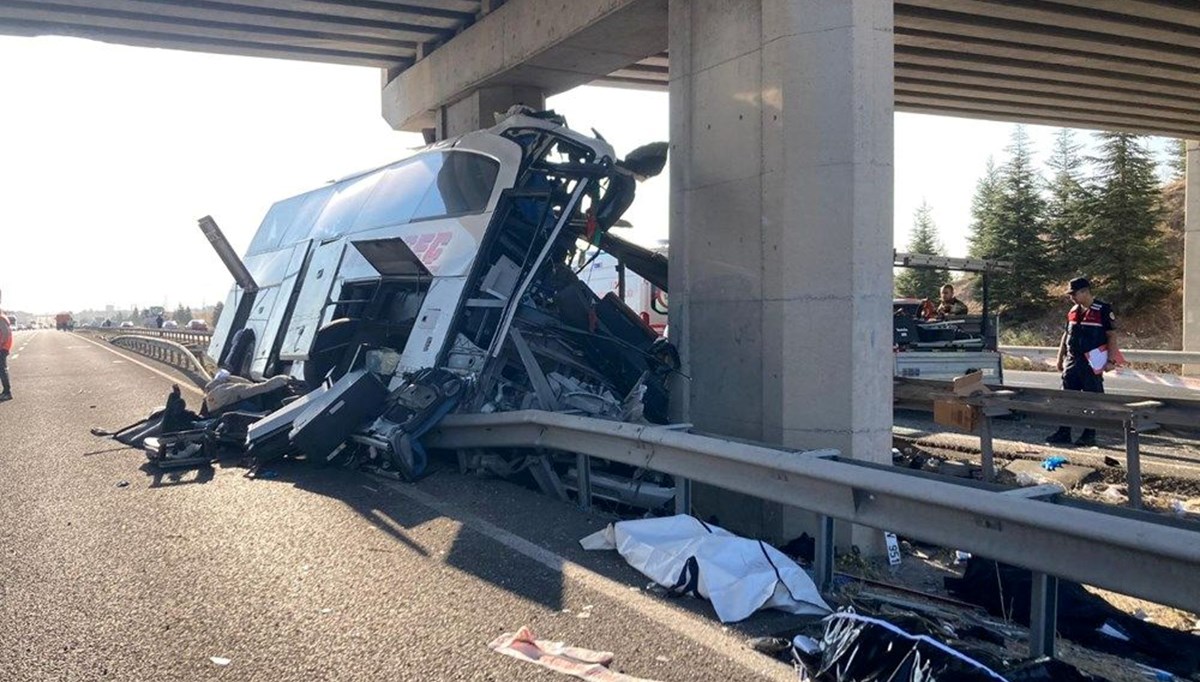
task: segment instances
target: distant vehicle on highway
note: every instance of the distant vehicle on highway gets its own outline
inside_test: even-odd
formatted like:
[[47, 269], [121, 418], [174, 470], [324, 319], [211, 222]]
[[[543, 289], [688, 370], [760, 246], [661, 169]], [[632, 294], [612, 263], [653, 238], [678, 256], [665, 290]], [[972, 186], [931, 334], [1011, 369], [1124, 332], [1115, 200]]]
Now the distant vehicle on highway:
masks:
[[131, 328], [135, 327], [134, 323], [131, 321], [124, 321], [120, 323], [120, 327], [123, 328]]
[[163, 329], [179, 329], [179, 324], [174, 320], [166, 320], [163, 324]]
[[204, 320], [200, 319], [193, 319], [187, 323], [187, 329], [193, 331], [200, 331], [205, 332], [209, 331], [208, 323]]

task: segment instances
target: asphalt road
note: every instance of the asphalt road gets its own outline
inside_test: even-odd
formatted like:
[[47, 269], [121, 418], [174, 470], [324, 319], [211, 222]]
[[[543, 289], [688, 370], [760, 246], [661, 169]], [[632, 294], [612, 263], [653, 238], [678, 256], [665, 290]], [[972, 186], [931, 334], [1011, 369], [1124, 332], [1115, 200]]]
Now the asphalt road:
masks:
[[[609, 521], [510, 484], [439, 471], [416, 485], [400, 485], [350, 471], [317, 469], [298, 463], [280, 465], [275, 478], [251, 480], [233, 466], [173, 479], [154, 474], [141, 453], [89, 435], [89, 426], [120, 426], [135, 420], [163, 402], [171, 379], [141, 365], [140, 360], [66, 332], [18, 332], [11, 366], [16, 400], [0, 404], [0, 680], [548, 680], [562, 677], [488, 651], [489, 640], [527, 624], [541, 637], [616, 653], [615, 668], [636, 676], [664, 680], [795, 679], [792, 670], [745, 648], [745, 635], [783, 626], [779, 616], [759, 616], [741, 629], [722, 629], [700, 601], [662, 599], [643, 590], [646, 581], [612, 553], [582, 552], [575, 541]], [[218, 667], [209, 657], [226, 657], [230, 664]]]
[[[1111, 393], [1138, 396], [1156, 396], [1200, 400], [1200, 391], [1182, 387], [1150, 383], [1134, 378], [1123, 376], [1119, 372], [1106, 374], [1104, 382], [1106, 392]], [[1058, 389], [1062, 387], [1060, 374], [1053, 371], [1028, 371], [1004, 370], [1004, 381], [1005, 385]]]

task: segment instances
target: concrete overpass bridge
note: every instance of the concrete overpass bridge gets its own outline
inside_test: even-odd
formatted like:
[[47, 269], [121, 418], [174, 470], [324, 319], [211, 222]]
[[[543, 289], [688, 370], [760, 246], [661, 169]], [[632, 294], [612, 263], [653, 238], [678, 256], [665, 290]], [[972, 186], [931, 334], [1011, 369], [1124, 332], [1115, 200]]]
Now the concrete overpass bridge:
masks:
[[[202, 3], [167, 0], [0, 0], [0, 33], [72, 35], [125, 44], [373, 66], [383, 70], [382, 114], [393, 127], [441, 138], [491, 123], [491, 113], [591, 82], [668, 89], [671, 100], [672, 331], [692, 380], [677, 387], [684, 399], [680, 417], [710, 431], [806, 448], [833, 447], [866, 459], [886, 459], [891, 439], [891, 335], [890, 328], [894, 111], [899, 110], [1200, 138], [1200, 6], [1172, 0], [304, 0], [226, 0]], [[1185, 269], [1185, 349], [1200, 348], [1200, 150], [1190, 144]], [[740, 510], [782, 535], [789, 533], [779, 509], [741, 505]]]

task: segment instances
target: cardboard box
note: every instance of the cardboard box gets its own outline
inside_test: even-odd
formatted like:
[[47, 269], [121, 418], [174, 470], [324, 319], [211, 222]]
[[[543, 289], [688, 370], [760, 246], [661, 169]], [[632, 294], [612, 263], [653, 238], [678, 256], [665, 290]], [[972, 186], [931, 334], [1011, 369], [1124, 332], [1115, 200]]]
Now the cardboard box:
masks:
[[991, 391], [983, 382], [983, 374], [980, 370], [972, 373], [954, 378], [953, 381], [953, 391], [956, 396], [966, 397], [991, 393]]
[[934, 405], [934, 420], [937, 424], [956, 428], [966, 432], [973, 432], [977, 430], [980, 418], [980, 408], [955, 401], [945, 400], [935, 400]]

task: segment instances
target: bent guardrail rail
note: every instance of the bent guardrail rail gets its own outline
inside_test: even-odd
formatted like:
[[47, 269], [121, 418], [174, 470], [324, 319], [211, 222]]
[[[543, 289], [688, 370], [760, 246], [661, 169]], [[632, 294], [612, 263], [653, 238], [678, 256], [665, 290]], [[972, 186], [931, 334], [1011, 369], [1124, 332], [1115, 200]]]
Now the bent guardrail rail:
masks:
[[107, 338], [108, 342], [133, 351], [151, 358], [194, 373], [203, 380], [205, 384], [212, 381], [212, 377], [194, 351], [170, 339], [138, 335], [118, 335]]
[[[1200, 364], [1200, 352], [1186, 351], [1160, 350], [1122, 349], [1121, 352], [1128, 362], [1167, 364]], [[1053, 360], [1057, 357], [1058, 347], [1012, 346], [999, 346], [1000, 353], [1021, 357]]]
[[[796, 452], [713, 437], [671, 427], [637, 425], [541, 411], [448, 416], [427, 437], [427, 445], [448, 449], [512, 447], [546, 448], [582, 454], [655, 470], [815, 512], [823, 517], [894, 532], [947, 547], [952, 547], [1023, 567], [1046, 576], [1058, 576], [1188, 610], [1200, 610], [1200, 524], [1149, 513], [1061, 498], [1057, 495], [1033, 497], [1027, 489], [1007, 490], [1000, 486], [843, 459], [831, 450]], [[826, 585], [833, 566], [830, 521], [819, 531], [818, 576]]]
[[[201, 385], [211, 381], [212, 377], [205, 366], [201, 357], [208, 345], [209, 333], [186, 330], [172, 330], [120, 327], [90, 328], [77, 328], [75, 332], [97, 337], [101, 340], [194, 374], [201, 380]], [[191, 342], [191, 348], [183, 344]]]

